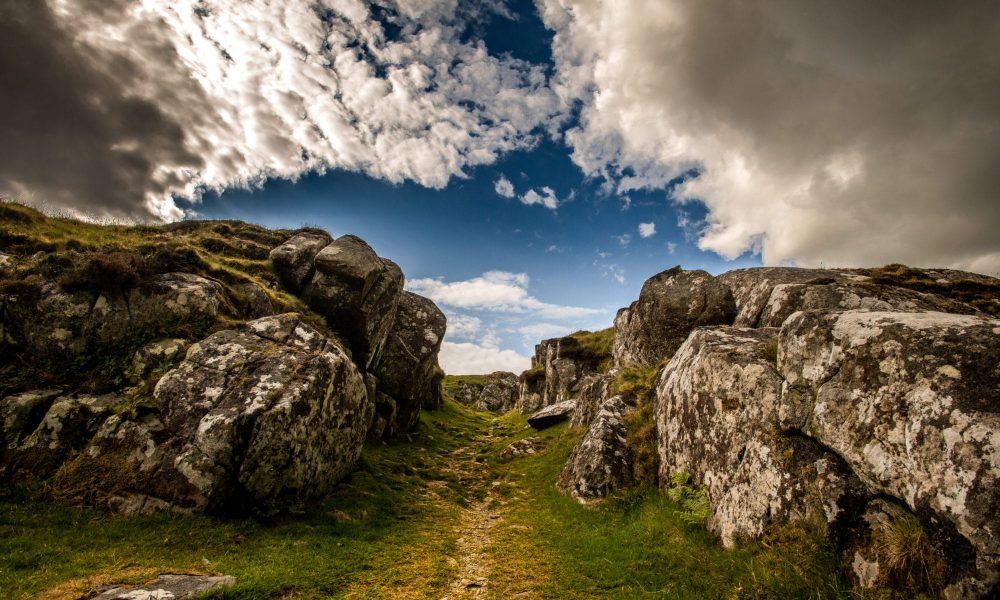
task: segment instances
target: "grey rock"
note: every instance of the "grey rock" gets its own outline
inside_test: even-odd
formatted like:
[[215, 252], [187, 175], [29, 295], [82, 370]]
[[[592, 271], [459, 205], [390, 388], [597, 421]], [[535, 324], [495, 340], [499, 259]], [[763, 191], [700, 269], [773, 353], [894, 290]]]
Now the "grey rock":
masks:
[[546, 407], [530, 415], [527, 419], [528, 424], [532, 427], [539, 430], [547, 428], [563, 421], [567, 420], [574, 409], [576, 404], [576, 400], [567, 400]]
[[586, 375], [597, 372], [607, 357], [598, 355], [584, 346], [573, 336], [542, 340], [535, 348], [535, 353], [532, 359], [532, 368], [522, 374], [521, 379], [522, 383], [517, 407], [522, 414], [530, 414], [541, 408], [578, 397], [581, 382]]
[[305, 232], [296, 235], [271, 251], [269, 256], [275, 271], [284, 286], [294, 293], [300, 293], [313, 274], [315, 257], [322, 249], [332, 242], [332, 238], [327, 234], [320, 232]]
[[150, 342], [136, 351], [131, 364], [126, 374], [127, 378], [131, 383], [136, 384], [142, 381], [155, 372], [171, 365], [182, 358], [189, 344], [187, 340], [176, 338], [171, 338]]
[[178, 600], [198, 597], [207, 592], [235, 585], [236, 581], [232, 576], [217, 576], [174, 574], [164, 574], [158, 576], [152, 583], [140, 586], [124, 586], [112, 588], [92, 597], [92, 600]]
[[16, 448], [24, 438], [31, 434], [42, 420], [55, 399], [62, 394], [62, 389], [33, 390], [6, 397], [0, 400], [0, 441], [2, 445], [0, 451], [4, 448]]
[[700, 328], [692, 333], [665, 368], [657, 383], [656, 416], [661, 485], [667, 487], [674, 473], [687, 472], [695, 485], [703, 486], [713, 508], [708, 527], [719, 534], [726, 546], [732, 546], [739, 536], [758, 537], [770, 526], [816, 516], [835, 529], [856, 494], [857, 483], [839, 458], [805, 437], [784, 435], [777, 425], [782, 379], [763, 349], [778, 333], [776, 329]]
[[632, 472], [634, 452], [627, 440], [627, 429], [623, 418], [635, 409], [625, 403], [621, 397], [614, 396], [603, 403], [590, 424], [586, 433], [571, 454], [557, 481], [557, 489], [586, 505], [603, 499], [615, 490], [628, 486], [633, 481]]
[[483, 376], [482, 383], [465, 382], [456, 392], [456, 399], [464, 404], [474, 407], [476, 410], [503, 414], [513, 409], [517, 402], [520, 390], [520, 384], [517, 374], [500, 371]]
[[222, 330], [191, 346], [183, 363], [160, 379], [154, 391], [159, 417], [130, 418], [116, 415], [107, 420], [89, 448], [56, 483], [57, 490], [67, 491], [84, 487], [102, 491], [109, 503], [128, 501], [137, 494], [150, 497], [179, 510], [208, 512], [249, 505], [267, 511], [325, 495], [354, 466], [371, 423], [373, 411], [362, 376], [337, 341], [326, 337], [291, 313], [252, 321], [240, 330]]
[[442, 370], [438, 367], [437, 357], [446, 329], [446, 317], [432, 301], [419, 295], [404, 291], [399, 300], [395, 316], [382, 352], [372, 370], [378, 381], [378, 390], [394, 399], [395, 408], [393, 418], [387, 422], [386, 434], [393, 435], [412, 430], [418, 423], [421, 406], [435, 407], [440, 404]]
[[539, 410], [543, 407], [543, 397], [546, 382], [544, 369], [532, 368], [521, 373], [518, 379], [519, 385], [518, 398], [515, 407], [520, 414], [525, 415], [533, 413]]
[[1000, 464], [1000, 403], [1000, 319], [935, 312], [911, 313], [854, 311], [840, 312], [811, 311], [793, 314], [782, 327], [778, 361], [785, 380], [779, 417], [782, 427], [799, 429], [841, 456], [872, 493], [895, 498], [924, 519], [947, 523], [975, 549], [975, 582], [996, 581], [1000, 575]]
[[581, 380], [577, 404], [569, 427], [588, 427], [605, 402], [611, 397], [611, 390], [613, 382], [618, 370], [614, 369], [608, 373], [587, 375]]
[[345, 235], [326, 246], [315, 256], [315, 272], [302, 293], [312, 309], [325, 317], [329, 325], [346, 339], [358, 364], [366, 369], [373, 365], [381, 353], [394, 320], [403, 289], [403, 273], [396, 264], [380, 257], [361, 239], [351, 235]]
[[730, 289], [706, 272], [700, 270], [688, 271], [675, 267], [650, 278], [644, 283], [638, 300], [617, 313], [614, 324], [615, 331], [613, 353], [615, 366], [653, 366], [671, 357], [694, 327], [712, 325], [731, 325], [736, 315], [736, 306]]
[[502, 460], [511, 460], [520, 457], [534, 455], [545, 447], [544, 441], [538, 437], [529, 437], [513, 442], [503, 449], [500, 456]]
[[233, 299], [238, 308], [241, 315], [248, 319], [254, 319], [261, 318], [275, 314], [275, 309], [270, 297], [266, 291], [260, 284], [253, 282], [247, 282], [232, 286], [234, 298]]
[[762, 267], [733, 270], [718, 276], [717, 280], [731, 289], [737, 308], [737, 315], [733, 325], [737, 327], [758, 327], [761, 315], [775, 287], [782, 284], [821, 282], [826, 283], [843, 282], [849, 280], [846, 274], [837, 271], [825, 269], [806, 269], [790, 267]]

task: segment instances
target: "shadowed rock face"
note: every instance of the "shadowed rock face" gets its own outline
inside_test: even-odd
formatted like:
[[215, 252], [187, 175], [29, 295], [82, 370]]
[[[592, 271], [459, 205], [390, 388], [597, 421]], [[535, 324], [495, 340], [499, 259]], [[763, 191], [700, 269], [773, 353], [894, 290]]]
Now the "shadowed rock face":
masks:
[[615, 366], [652, 366], [671, 357], [694, 327], [710, 325], [731, 325], [736, 315], [736, 307], [731, 290], [704, 271], [688, 271], [675, 267], [652, 277], [644, 283], [638, 300], [617, 313], [614, 324], [615, 334], [613, 353]]
[[601, 408], [602, 404], [611, 397], [611, 389], [614, 378], [617, 371], [613, 369], [610, 373], [588, 375], [581, 380], [578, 401], [569, 427], [588, 427]]
[[395, 415], [386, 421], [387, 427], [385, 433], [389, 435], [410, 430], [417, 425], [420, 407], [435, 408], [440, 405], [440, 383], [443, 376], [437, 361], [438, 352], [446, 329], [446, 318], [433, 302], [426, 298], [410, 292], [403, 292], [383, 352], [371, 372], [377, 377], [379, 391], [394, 399]]
[[514, 408], [519, 396], [520, 383], [516, 374], [508, 372], [499, 371], [483, 376], [481, 383], [471, 382], [464, 382], [456, 395], [457, 400], [467, 405], [474, 406], [476, 410], [499, 413], [505, 413]]
[[583, 504], [599, 501], [615, 490], [629, 485], [632, 481], [633, 451], [626, 438], [627, 431], [623, 418], [634, 409], [616, 395], [604, 402], [594, 416], [585, 435], [573, 451], [557, 481], [557, 486], [563, 493], [568, 494]]
[[805, 269], [790, 267], [764, 267], [760, 268], [739, 269], [727, 272], [718, 276], [717, 280], [731, 289], [738, 313], [732, 325], [739, 327], [756, 327], [775, 287], [782, 284], [804, 283], [815, 282], [838, 283], [846, 280], [845, 275], [837, 271], [822, 269]]
[[57, 493], [70, 494], [81, 487], [102, 492], [106, 502], [139, 511], [165, 507], [208, 512], [238, 505], [271, 508], [324, 495], [348, 472], [358, 457], [373, 414], [361, 375], [339, 343], [301, 322], [294, 313], [252, 321], [242, 329], [221, 331], [190, 347], [186, 360], [159, 380], [154, 395], [159, 408], [158, 417], [132, 419], [115, 415], [104, 424], [87, 451], [56, 479]]
[[527, 418], [528, 425], [536, 429], [543, 429], [551, 426], [568, 419], [576, 404], [576, 400], [567, 400], [546, 407], [534, 413]]
[[572, 336], [542, 340], [535, 348], [531, 369], [521, 374], [519, 395], [517, 405], [519, 412], [526, 415], [548, 406], [576, 398], [580, 391], [581, 383], [586, 376], [595, 373], [607, 358], [582, 345], [579, 340]]

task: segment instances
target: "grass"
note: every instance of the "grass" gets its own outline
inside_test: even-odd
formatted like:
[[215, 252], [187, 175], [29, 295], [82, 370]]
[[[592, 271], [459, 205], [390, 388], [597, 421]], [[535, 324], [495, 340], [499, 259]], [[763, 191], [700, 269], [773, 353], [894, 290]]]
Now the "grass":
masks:
[[578, 343], [580, 350], [591, 362], [596, 363], [595, 370], [601, 373], [607, 372], [612, 367], [612, 352], [614, 337], [614, 328], [607, 328], [596, 332], [584, 331], [578, 331], [568, 335]]
[[923, 292], [933, 293], [967, 303], [990, 315], [1000, 316], [1000, 280], [979, 277], [959, 279], [951, 281], [937, 281], [921, 270], [912, 268], [899, 264], [891, 264], [883, 267], [862, 270], [863, 273], [871, 277], [873, 283], [896, 286]]

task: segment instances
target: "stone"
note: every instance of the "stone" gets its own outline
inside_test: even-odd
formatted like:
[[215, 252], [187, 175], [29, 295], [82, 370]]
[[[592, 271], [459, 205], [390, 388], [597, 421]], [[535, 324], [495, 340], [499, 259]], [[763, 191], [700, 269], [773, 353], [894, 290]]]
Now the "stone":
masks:
[[532, 427], [539, 430], [547, 428], [563, 421], [567, 420], [574, 409], [576, 404], [576, 400], [567, 400], [546, 407], [530, 415], [527, 419], [528, 424]]
[[187, 340], [176, 338], [171, 338], [152, 341], [136, 351], [126, 375], [127, 379], [133, 384], [137, 384], [144, 380], [155, 372], [170, 366], [182, 358], [189, 344]]
[[105, 422], [92, 444], [54, 483], [58, 494], [84, 487], [101, 492], [106, 503], [133, 504], [135, 495], [147, 496], [176, 510], [213, 512], [238, 508], [271, 512], [327, 494], [354, 466], [371, 423], [373, 410], [362, 376], [339, 343], [301, 321], [295, 312], [252, 321], [242, 328], [220, 331], [191, 346], [183, 362], [160, 379], [155, 388], [156, 415], [114, 415]]
[[739, 327], [756, 327], [775, 287], [782, 284], [819, 282], [828, 283], [842, 282], [848, 279], [845, 274], [837, 271], [825, 269], [807, 269], [791, 267], [759, 267], [733, 270], [718, 276], [717, 280], [731, 289], [737, 309], [737, 315], [732, 325]]
[[585, 505], [602, 500], [615, 490], [628, 486], [633, 480], [634, 452], [627, 439], [627, 430], [624, 417], [635, 409], [625, 403], [621, 397], [615, 396], [603, 402], [590, 424], [586, 433], [574, 449], [557, 481], [557, 488]]
[[256, 319], [275, 314], [274, 304], [264, 287], [254, 282], [246, 282], [232, 286], [234, 301], [241, 315], [248, 319]]
[[785, 380], [779, 417], [782, 428], [800, 430], [843, 458], [872, 494], [894, 498], [926, 522], [945, 523], [974, 549], [974, 565], [966, 565], [974, 574], [952, 584], [962, 586], [1000, 581], [1000, 461], [1000, 320], [979, 316], [928, 312], [811, 311], [792, 314], [782, 327], [779, 348], [779, 368]]
[[334, 240], [325, 232], [311, 231], [297, 234], [282, 244], [270, 251], [269, 256], [274, 269], [283, 285], [292, 292], [298, 294], [312, 277], [314, 270], [314, 259], [321, 250]]
[[713, 325], [731, 325], [736, 315], [736, 305], [729, 287], [718, 281], [705, 271], [698, 270], [688, 271], [675, 267], [649, 278], [643, 285], [638, 300], [618, 312], [615, 319], [613, 355], [615, 367], [637, 366], [652, 367], [670, 358], [695, 327]]
[[440, 403], [442, 372], [438, 364], [437, 357], [446, 329], [446, 317], [431, 300], [404, 290], [399, 300], [395, 316], [382, 352], [372, 370], [378, 381], [377, 389], [394, 400], [394, 413], [388, 422], [385, 434], [394, 435], [412, 430], [418, 424], [420, 407], [424, 406], [437, 407]]
[[543, 406], [543, 395], [545, 388], [546, 381], [544, 368], [533, 367], [521, 373], [518, 379], [519, 383], [518, 399], [515, 406], [516, 410], [523, 415], [531, 414], [540, 410]]
[[500, 459], [505, 460], [510, 460], [525, 456], [533, 455], [540, 451], [544, 446], [544, 441], [538, 437], [529, 437], [513, 442], [501, 451]]
[[197, 598], [210, 591], [233, 586], [237, 581], [231, 576], [218, 576], [175, 574], [161, 574], [153, 582], [140, 586], [121, 586], [106, 590], [91, 598], [91, 600], [177, 600]]
[[574, 398], [579, 394], [581, 381], [587, 375], [597, 372], [610, 357], [598, 353], [582, 344], [573, 335], [543, 340], [535, 348], [535, 353], [532, 359], [532, 368], [522, 374], [521, 394], [519, 394], [518, 406], [520, 414], [530, 414], [542, 408]]
[[588, 427], [605, 402], [611, 397], [611, 389], [618, 370], [613, 368], [609, 373], [587, 375], [581, 380], [577, 404], [569, 427]]
[[482, 382], [463, 381], [460, 388], [456, 391], [456, 398], [459, 402], [471, 406], [480, 411], [503, 414], [513, 409], [518, 401], [520, 389], [520, 383], [517, 375], [510, 372], [499, 371], [482, 376]]
[[9, 396], [0, 400], [0, 443], [0, 453], [3, 448], [16, 448], [24, 438], [31, 434], [42, 420], [55, 399], [62, 395], [63, 391], [58, 388], [42, 390], [33, 390]]
[[361, 239], [351, 235], [345, 235], [326, 246], [315, 256], [315, 272], [303, 291], [303, 295], [311, 308], [326, 318], [328, 324], [345, 338], [359, 366], [367, 370], [375, 363], [381, 353], [395, 319], [397, 309], [403, 290], [404, 275], [396, 264], [380, 257]]
[[739, 536], [760, 537], [770, 526], [817, 516], [832, 529], [845, 526], [840, 520], [857, 494], [857, 483], [839, 458], [803, 436], [786, 435], [777, 425], [782, 379], [764, 348], [779, 332], [775, 329], [721, 328], [696, 328], [667, 365], [658, 381], [655, 406], [661, 486], [668, 487], [674, 474], [688, 473], [694, 485], [703, 487], [712, 505], [709, 527], [720, 535], [725, 546], [732, 547]]

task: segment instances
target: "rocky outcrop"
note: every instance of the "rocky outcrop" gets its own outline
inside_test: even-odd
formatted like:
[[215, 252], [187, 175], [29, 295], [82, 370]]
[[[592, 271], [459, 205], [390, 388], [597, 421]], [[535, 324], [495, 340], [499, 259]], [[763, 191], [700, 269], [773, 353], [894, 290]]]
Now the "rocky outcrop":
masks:
[[528, 370], [522, 372], [518, 379], [519, 383], [518, 398], [516, 404], [516, 408], [520, 414], [525, 415], [533, 413], [539, 410], [543, 407], [543, 396], [545, 391], [546, 381], [544, 368], [535, 366]]
[[837, 271], [824, 269], [807, 269], [791, 267], [762, 267], [732, 270], [717, 276], [717, 281], [730, 288], [735, 301], [737, 312], [733, 325], [737, 327], [756, 327], [775, 287], [782, 284], [831, 283], [838, 283], [846, 280], [845, 275]]
[[349, 471], [358, 457], [373, 414], [362, 376], [339, 343], [301, 321], [295, 313], [252, 321], [241, 329], [219, 331], [191, 347], [184, 362], [161, 378], [154, 391], [158, 414], [136, 418], [116, 414], [106, 421], [86, 451], [59, 473], [55, 484], [56, 494], [71, 495], [81, 490], [100, 493], [100, 499], [120, 509], [144, 510], [164, 507], [192, 511], [216, 511], [236, 507], [270, 509], [324, 495]]
[[367, 370], [376, 362], [381, 353], [394, 320], [403, 289], [403, 273], [396, 264], [380, 257], [361, 239], [351, 235], [344, 235], [320, 250], [314, 260], [315, 272], [302, 293], [311, 308], [326, 318], [327, 322], [346, 339], [359, 365]]
[[626, 404], [621, 397], [615, 396], [604, 402], [594, 417], [581, 441], [574, 449], [557, 481], [557, 489], [585, 504], [601, 500], [615, 490], [629, 485], [632, 481], [633, 450], [627, 440], [627, 432], [624, 417], [635, 408]]
[[119, 586], [104, 590], [92, 598], [92, 600], [177, 600], [197, 598], [213, 590], [217, 590], [235, 585], [236, 581], [232, 576], [217, 576], [174, 574], [159, 575], [155, 580], [148, 584], [137, 586]]
[[284, 286], [294, 293], [301, 293], [304, 287], [311, 279], [315, 270], [314, 263], [317, 254], [334, 240], [325, 232], [311, 231], [297, 234], [270, 252], [269, 257], [280, 280]]
[[438, 365], [437, 357], [446, 329], [446, 318], [433, 302], [421, 296], [408, 292], [403, 292], [384, 349], [372, 371], [377, 380], [377, 389], [394, 400], [395, 416], [387, 421], [386, 434], [391, 435], [411, 430], [417, 424], [421, 407], [436, 408], [440, 403], [442, 371]]
[[581, 380], [578, 400], [571, 420], [570, 427], [588, 427], [601, 409], [602, 404], [611, 397], [611, 390], [617, 370], [613, 370], [607, 373], [587, 375]]
[[478, 410], [503, 414], [513, 409], [518, 399], [520, 386], [518, 376], [512, 373], [500, 371], [470, 379], [460, 379], [455, 394], [457, 400]]
[[686, 271], [677, 266], [650, 278], [644, 283], [637, 301], [619, 311], [615, 318], [613, 355], [615, 366], [652, 366], [670, 358], [694, 327], [712, 325], [731, 325], [736, 315], [736, 305], [729, 287], [721, 283], [703, 270]]
[[966, 574], [952, 573], [955, 585], [987, 588], [1000, 580], [1000, 479], [1000, 405], [1000, 320], [935, 312], [901, 313], [856, 311], [838, 312], [817, 311], [793, 314], [782, 328], [779, 358], [780, 370], [786, 381], [779, 416], [781, 427], [800, 430], [842, 457], [873, 495], [890, 496], [915, 513], [928, 526], [953, 528], [962, 543], [944, 546], [958, 554], [964, 544], [974, 549], [975, 564], [952, 565]]
[[610, 358], [606, 352], [587, 343], [587, 337], [596, 335], [589, 332], [580, 332], [569, 336], [544, 340], [536, 345], [531, 368], [522, 374], [518, 406], [520, 414], [530, 414], [544, 407], [576, 398], [580, 391], [580, 384], [584, 378], [605, 368]]
[[544, 429], [569, 419], [570, 415], [574, 409], [576, 404], [576, 400], [567, 400], [546, 407], [528, 416], [527, 421], [530, 426], [539, 430]]

